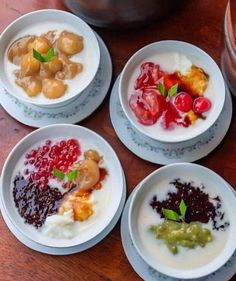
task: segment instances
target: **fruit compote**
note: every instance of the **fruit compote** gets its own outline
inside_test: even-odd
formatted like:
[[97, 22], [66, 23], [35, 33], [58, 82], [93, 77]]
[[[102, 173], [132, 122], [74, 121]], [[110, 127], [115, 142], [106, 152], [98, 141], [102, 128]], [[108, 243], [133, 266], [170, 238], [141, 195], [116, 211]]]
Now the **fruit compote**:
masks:
[[153, 62], [143, 62], [140, 67], [138, 76], [134, 83], [133, 92], [129, 98], [129, 105], [140, 123], [145, 126], [155, 125], [158, 121], [164, 130], [168, 130], [176, 128], [176, 126], [188, 127], [193, 124], [199, 119], [205, 120], [206, 116], [205, 113], [209, 111], [211, 107], [211, 100], [204, 96], [205, 91], [208, 87], [209, 77], [202, 68], [190, 64], [189, 68], [184, 73], [179, 70], [176, 70], [172, 72], [164, 71], [160, 65]]

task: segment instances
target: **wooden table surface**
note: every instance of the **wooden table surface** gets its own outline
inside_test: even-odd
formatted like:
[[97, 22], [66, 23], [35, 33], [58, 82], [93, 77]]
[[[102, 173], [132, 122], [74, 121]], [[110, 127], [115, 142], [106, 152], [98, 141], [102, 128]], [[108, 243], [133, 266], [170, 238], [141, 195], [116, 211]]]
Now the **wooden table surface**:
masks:
[[[77, 280], [84, 281], [113, 280], [117, 281], [130, 280], [141, 280], [131, 267], [123, 251], [120, 236], [120, 222], [104, 240], [94, 247], [84, 252], [68, 256], [48, 256], [34, 251], [21, 244], [11, 233], [0, 216], [0, 281], [20, 280], [25, 281], [33, 280], [52, 281]], [[122, 69], [125, 63], [132, 54], [145, 45], [155, 41], [166, 39], [174, 39], [186, 41], [195, 44], [209, 53], [219, 64], [222, 47], [222, 30], [224, 13], [227, 0], [189, 0], [183, 9], [160, 23], [156, 23], [133, 31], [124, 30], [115, 32], [107, 30], [95, 29], [102, 37], [110, 50], [113, 62], [113, 82]], [[118, 139], [112, 127], [108, 108], [110, 91], [103, 103], [89, 118], [79, 124], [97, 132], [101, 135], [110, 143], [117, 153], [125, 170], [128, 193], [146, 176], [159, 167], [140, 159], [131, 153]], [[234, 186], [236, 186], [236, 159], [235, 155], [236, 147], [236, 121], [234, 115], [232, 123], [228, 133], [220, 146], [208, 156], [197, 162], [217, 172]], [[13, 20], [26, 13], [35, 10], [46, 8], [66, 9], [62, 1], [44, 0], [0, 0], [0, 33]], [[5, 159], [15, 144], [23, 137], [34, 129], [23, 125], [12, 118], [0, 107], [0, 171]], [[236, 276], [232, 280], [236, 280]]]

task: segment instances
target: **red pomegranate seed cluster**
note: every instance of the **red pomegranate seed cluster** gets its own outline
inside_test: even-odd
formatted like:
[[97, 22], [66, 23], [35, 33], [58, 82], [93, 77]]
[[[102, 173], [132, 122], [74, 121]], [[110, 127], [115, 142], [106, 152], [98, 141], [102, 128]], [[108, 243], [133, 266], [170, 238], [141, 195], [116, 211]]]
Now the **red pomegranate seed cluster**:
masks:
[[44, 189], [47, 187], [49, 178], [53, 178], [52, 172], [55, 167], [64, 173], [67, 173], [70, 169], [71, 165], [77, 160], [81, 152], [79, 142], [75, 139], [69, 139], [67, 140], [61, 140], [60, 142], [54, 143], [50, 140], [45, 141], [44, 145], [36, 149], [32, 149], [30, 152], [26, 153], [25, 157], [26, 159], [24, 163], [26, 166], [30, 165], [34, 168], [32, 172], [27, 166], [23, 173], [28, 176], [30, 181], [38, 183], [40, 189]]

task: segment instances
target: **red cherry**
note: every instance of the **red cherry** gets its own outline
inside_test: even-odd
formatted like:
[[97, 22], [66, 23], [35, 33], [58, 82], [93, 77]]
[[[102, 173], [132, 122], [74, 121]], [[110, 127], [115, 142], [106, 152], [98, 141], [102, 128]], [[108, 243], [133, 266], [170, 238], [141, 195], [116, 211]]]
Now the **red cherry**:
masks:
[[191, 110], [192, 108], [193, 101], [191, 96], [187, 93], [185, 92], [181, 92], [175, 97], [174, 102], [174, 103], [177, 109], [182, 112], [187, 112]]
[[193, 103], [193, 111], [198, 114], [203, 113], [207, 111], [211, 108], [211, 101], [207, 98], [203, 97], [199, 97], [195, 99]]

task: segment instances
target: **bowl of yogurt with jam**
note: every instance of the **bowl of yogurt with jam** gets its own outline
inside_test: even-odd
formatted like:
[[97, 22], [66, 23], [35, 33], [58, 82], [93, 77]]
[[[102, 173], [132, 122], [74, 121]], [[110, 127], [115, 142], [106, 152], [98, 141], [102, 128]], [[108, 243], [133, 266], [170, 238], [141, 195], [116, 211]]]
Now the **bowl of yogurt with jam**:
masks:
[[225, 86], [222, 74], [217, 65], [211, 57], [198, 47], [185, 42], [168, 40], [156, 42], [146, 46], [135, 53], [126, 64], [121, 74], [119, 84], [119, 95], [122, 108], [128, 119], [135, 128], [145, 135], [159, 141], [166, 142], [177, 142], [186, 141], [200, 135], [212, 126], [219, 116], [223, 108], [225, 97]]
[[29, 13], [20, 17], [10, 24], [2, 33], [0, 39], [0, 61], [2, 66], [0, 72], [0, 80], [4, 87], [8, 93], [25, 102], [40, 106], [49, 107], [61, 106], [66, 103], [70, 102], [81, 94], [93, 80], [98, 69], [100, 61], [100, 50], [97, 39], [93, 31], [86, 23], [76, 16], [64, 11], [51, 9], [49, 10], [41, 10]]
[[166, 166], [155, 171], [142, 181], [132, 198], [128, 218], [129, 230], [132, 240], [137, 251], [147, 264], [156, 270], [166, 275], [176, 278], [185, 279], [200, 278], [212, 273], [225, 264], [233, 254], [236, 248], [236, 242], [234, 238], [236, 227], [234, 216], [236, 209], [236, 197], [233, 190], [230, 187], [221, 177], [209, 169], [199, 165], [186, 163], [179, 163]]
[[123, 175], [120, 163], [114, 151], [105, 140], [95, 133], [83, 127], [62, 124], [48, 126], [37, 130], [23, 138], [15, 147], [10, 154], [4, 165], [1, 177], [1, 195], [2, 205], [11, 221], [22, 234], [39, 244], [52, 247], [70, 247], [84, 243], [92, 239], [102, 232], [112, 220], [117, 211], [122, 197], [123, 183]]

